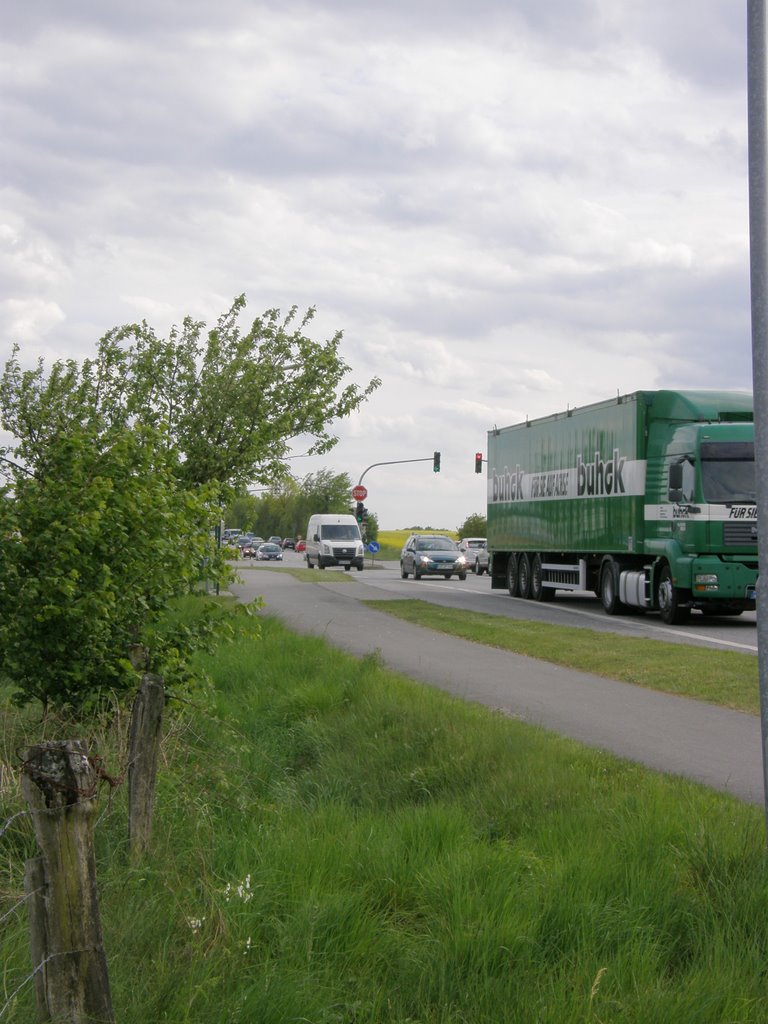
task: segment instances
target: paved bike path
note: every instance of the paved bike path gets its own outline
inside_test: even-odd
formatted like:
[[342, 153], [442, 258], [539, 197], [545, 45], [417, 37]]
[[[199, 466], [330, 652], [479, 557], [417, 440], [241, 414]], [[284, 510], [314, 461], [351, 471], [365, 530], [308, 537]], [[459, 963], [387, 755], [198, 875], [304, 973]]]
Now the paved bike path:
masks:
[[[364, 605], [361, 601], [387, 596], [368, 585], [348, 580], [336, 583], [304, 583], [282, 571], [243, 572], [244, 582], [230, 588], [239, 599], [248, 601], [261, 594], [266, 601], [265, 614], [273, 614], [296, 632], [323, 636], [328, 642], [360, 657], [377, 651], [385, 665], [412, 678], [434, 685], [456, 696], [498, 709], [520, 719], [663, 772], [680, 775], [756, 804], [763, 804], [762, 744], [759, 717], [602, 678], [442, 634], [397, 620]], [[685, 652], [680, 651], [680, 671], [685, 672]]]

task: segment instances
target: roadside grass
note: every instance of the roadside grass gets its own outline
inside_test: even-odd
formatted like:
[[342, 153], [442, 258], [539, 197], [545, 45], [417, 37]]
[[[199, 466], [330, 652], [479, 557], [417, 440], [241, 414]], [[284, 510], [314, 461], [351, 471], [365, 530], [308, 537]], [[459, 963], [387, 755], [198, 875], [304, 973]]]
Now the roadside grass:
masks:
[[[166, 724], [151, 857], [132, 867], [127, 848], [124, 788], [101, 807], [96, 833], [103, 925], [117, 1020], [127, 1024], [158, 1022], [261, 1024], [495, 1024], [521, 1022], [760, 1024], [768, 1018], [768, 868], [762, 810], [672, 777], [661, 776], [385, 671], [374, 656], [358, 661], [314, 638], [294, 636], [269, 616], [257, 616], [262, 637], [246, 635], [200, 660], [215, 684], [207, 705], [171, 704]], [[4, 1002], [30, 973], [22, 893], [23, 859], [35, 853], [30, 823], [21, 817], [5, 828], [0, 876]], [[6, 708], [1, 822], [21, 807], [12, 752], [33, 725]], [[114, 715], [97, 736], [102, 754], [119, 763], [126, 722]], [[34, 996], [29, 984], [4, 1007], [3, 1024], [34, 1020]], [[67, 737], [78, 724], [59, 722]]]
[[446, 608], [415, 599], [411, 600], [365, 601], [368, 606], [411, 623], [475, 642], [552, 663], [656, 690], [693, 698], [751, 713], [759, 713], [758, 658], [743, 653], [680, 645], [644, 638], [620, 637], [586, 629], [509, 619], [484, 613]]
[[239, 573], [259, 570], [285, 573], [299, 580], [306, 582], [329, 582], [333, 583], [350, 582], [353, 578], [352, 573], [348, 573], [343, 570], [329, 569], [322, 571], [307, 568], [272, 565], [268, 563], [262, 564], [245, 565], [238, 564], [235, 570]]

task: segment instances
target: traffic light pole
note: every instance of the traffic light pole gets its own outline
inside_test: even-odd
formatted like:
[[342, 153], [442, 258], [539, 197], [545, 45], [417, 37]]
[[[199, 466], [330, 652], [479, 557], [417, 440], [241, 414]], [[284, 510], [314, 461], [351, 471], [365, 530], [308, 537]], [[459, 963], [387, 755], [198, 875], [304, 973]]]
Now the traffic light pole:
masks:
[[[765, 462], [768, 439], [768, 266], [768, 203], [766, 199], [766, 181], [768, 174], [768, 19], [765, 0], [749, 0], [747, 23], [748, 77], [748, 127], [751, 314], [757, 513], [764, 526], [768, 506], [768, 481]], [[757, 619], [758, 671], [763, 758], [764, 812], [768, 830], [768, 575], [763, 570], [757, 580]], [[762, 528], [758, 533], [758, 562], [764, 569], [768, 558], [768, 536]]]
[[379, 466], [398, 464], [420, 462], [424, 461], [429, 462], [434, 462], [434, 455], [427, 458], [385, 461], [372, 464], [363, 471], [358, 481], [358, 485], [362, 483], [364, 476], [372, 469]]

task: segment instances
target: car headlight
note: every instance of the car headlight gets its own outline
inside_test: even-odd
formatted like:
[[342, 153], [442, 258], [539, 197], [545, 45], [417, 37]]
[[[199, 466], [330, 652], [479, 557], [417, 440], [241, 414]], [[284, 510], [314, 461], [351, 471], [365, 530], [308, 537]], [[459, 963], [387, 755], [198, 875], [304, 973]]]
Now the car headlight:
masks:
[[428, 555], [423, 554], [419, 556], [419, 561], [420, 561], [422, 565], [428, 565], [430, 561], [430, 559]]
[[467, 560], [465, 556], [460, 554], [456, 561], [457, 564], [462, 565], [466, 564]]

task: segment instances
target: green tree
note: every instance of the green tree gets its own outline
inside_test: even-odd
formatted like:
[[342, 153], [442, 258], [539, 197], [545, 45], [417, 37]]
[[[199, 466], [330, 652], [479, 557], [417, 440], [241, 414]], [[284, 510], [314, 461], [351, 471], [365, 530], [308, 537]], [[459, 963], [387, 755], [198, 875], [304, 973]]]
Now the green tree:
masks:
[[74, 421], [66, 431], [50, 437], [36, 475], [18, 473], [10, 500], [0, 503], [0, 674], [13, 684], [20, 700], [83, 706], [106, 690], [120, 690], [134, 681], [125, 658], [132, 643], [146, 643], [149, 624], [173, 597], [188, 592], [201, 577], [203, 564], [212, 578], [224, 582], [228, 571], [209, 533], [218, 503], [218, 490], [211, 485], [191, 491], [180, 484], [171, 451], [153, 428], [114, 426], [100, 435]]
[[[348, 474], [323, 469], [299, 479], [288, 476], [280, 478], [269, 491], [253, 499], [253, 519], [252, 528], [259, 535], [266, 537], [275, 533], [281, 536], [303, 536], [310, 516], [317, 512], [348, 513], [352, 504], [351, 493], [352, 484]], [[231, 519], [234, 526], [241, 524], [234, 521], [242, 499], [238, 498], [228, 506], [225, 515], [228, 525]]]
[[239, 493], [232, 499], [224, 513], [225, 526], [245, 530], [253, 529], [256, 519], [258, 502], [255, 496], [244, 493]]
[[366, 527], [366, 538], [367, 542], [378, 541], [379, 524], [377, 516], [375, 513], [369, 510], [368, 515], [368, 519]]
[[381, 383], [376, 377], [363, 387], [343, 381], [351, 369], [340, 357], [341, 331], [323, 343], [305, 336], [315, 312], [311, 307], [297, 324], [296, 306], [283, 318], [278, 309], [268, 310], [243, 333], [237, 323], [246, 303], [241, 295], [206, 335], [204, 323], [185, 318], [181, 329], [173, 329], [168, 339], [159, 338], [145, 322], [113, 329], [100, 340], [96, 357], [78, 366], [74, 361], [56, 362], [47, 377], [41, 360], [35, 370], [22, 372], [15, 347], [0, 383], [0, 405], [4, 426], [18, 439], [12, 451], [33, 471], [45, 455], [47, 443], [73, 420], [108, 427], [136, 423], [161, 428], [167, 447], [177, 454], [175, 473], [189, 487], [210, 483], [235, 486], [261, 482], [271, 485], [286, 472], [285, 456], [293, 440], [300, 436], [307, 440], [307, 454], [325, 454], [338, 440], [331, 430], [332, 424], [354, 412]]
[[15, 347], [0, 380], [0, 424], [15, 440], [0, 456], [7, 483], [0, 490], [0, 673], [16, 686], [22, 699], [77, 704], [128, 681], [125, 659], [129, 643], [146, 642], [171, 598], [188, 590], [199, 580], [203, 565], [209, 578], [225, 581], [227, 570], [210, 534], [227, 499], [248, 482], [262, 480], [272, 484], [286, 474], [284, 455], [295, 436], [306, 437], [310, 453], [327, 452], [335, 443], [332, 422], [356, 409], [380, 382], [373, 380], [363, 388], [343, 382], [350, 369], [339, 356], [340, 334], [320, 344], [305, 336], [313, 309], [296, 324], [295, 308], [284, 318], [271, 309], [243, 334], [236, 323], [246, 303], [242, 296], [206, 335], [203, 324], [188, 319], [164, 341], [145, 324], [116, 328], [101, 339], [94, 359], [57, 361], [47, 373], [41, 360], [33, 370], [23, 370]]
[[487, 532], [487, 520], [486, 516], [479, 514], [472, 514], [466, 518], [462, 525], [457, 528], [457, 532], [460, 538], [465, 537], [485, 537]]

